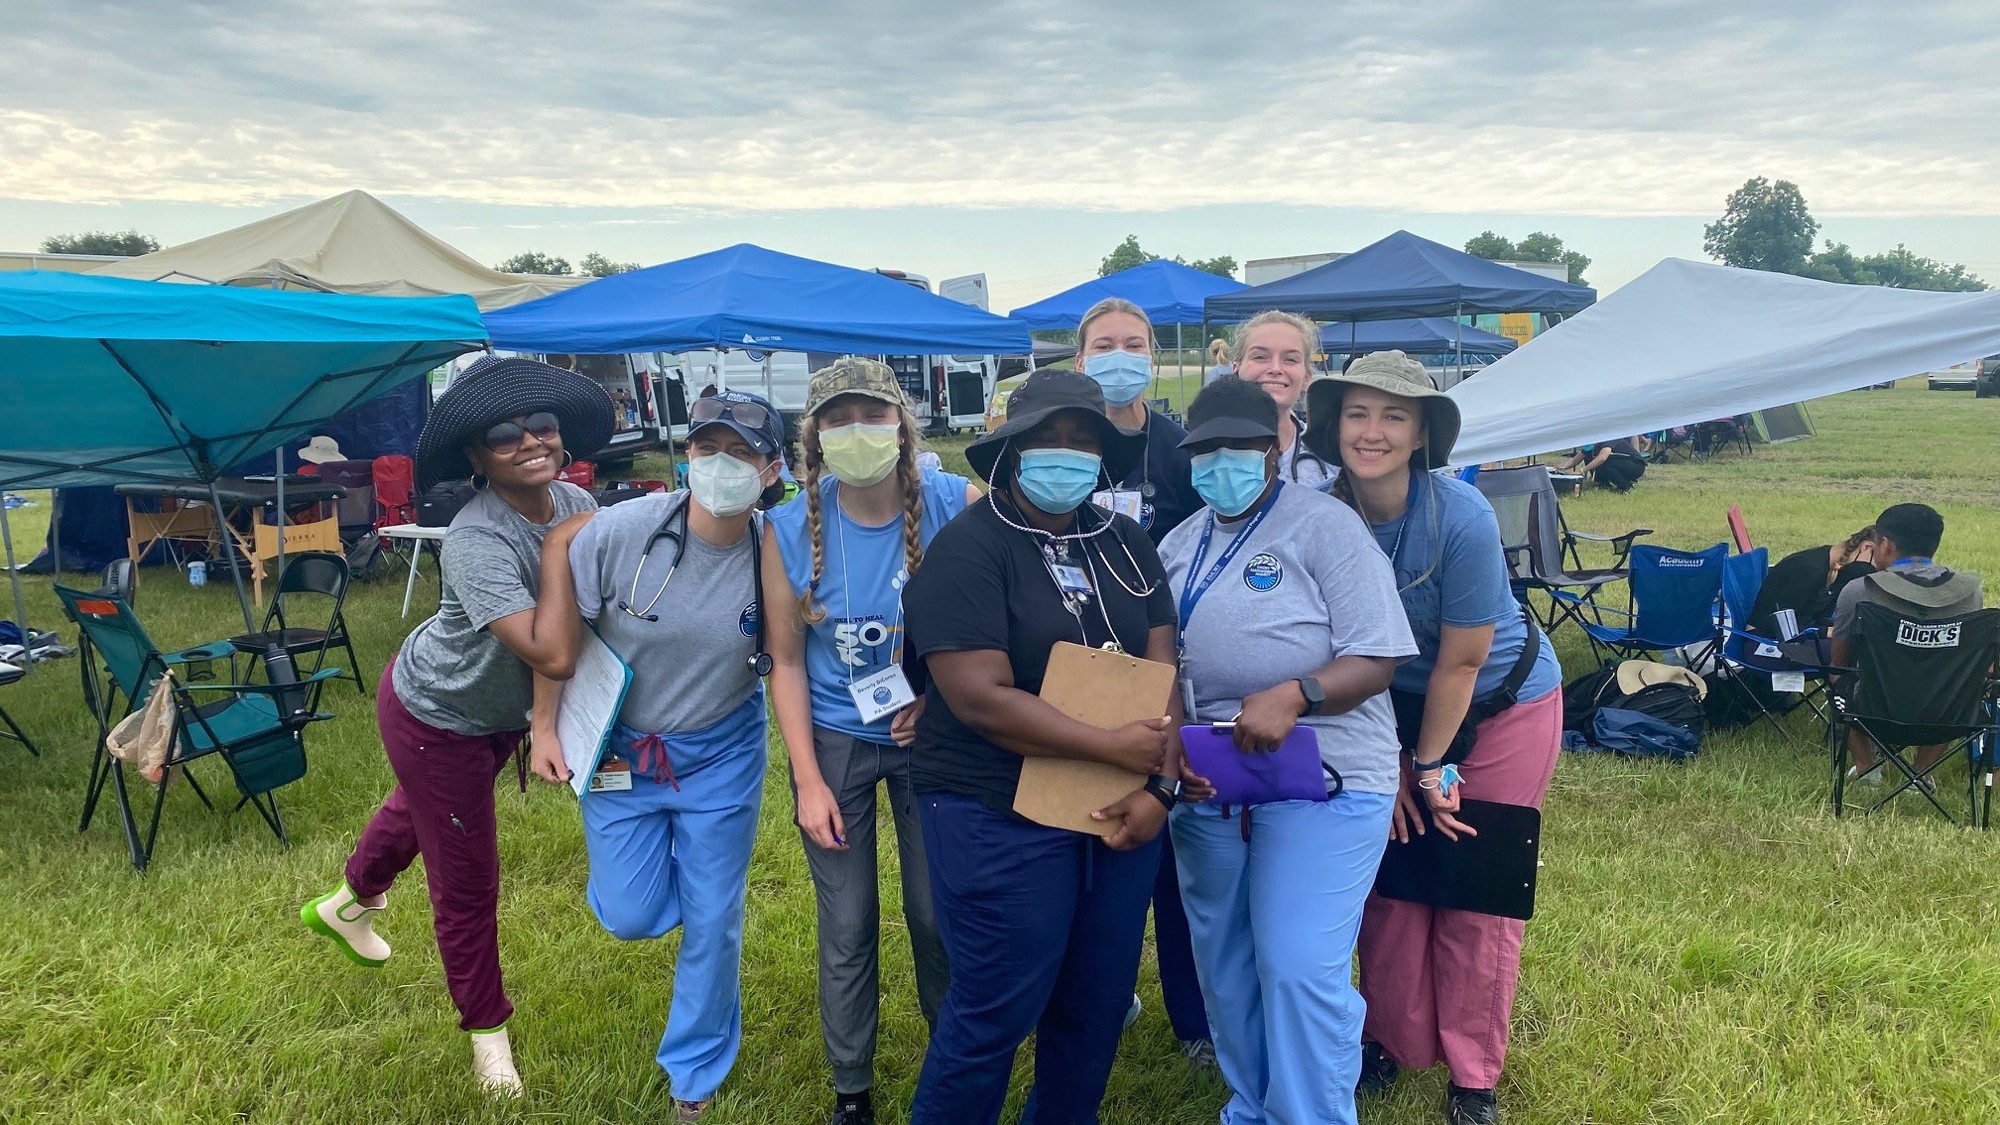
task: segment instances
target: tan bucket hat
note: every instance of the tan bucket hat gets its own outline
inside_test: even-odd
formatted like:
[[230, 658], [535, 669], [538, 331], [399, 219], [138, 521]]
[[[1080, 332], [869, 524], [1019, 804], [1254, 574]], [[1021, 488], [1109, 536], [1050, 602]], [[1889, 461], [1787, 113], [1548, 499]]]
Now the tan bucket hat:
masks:
[[1419, 401], [1425, 417], [1426, 443], [1411, 459], [1427, 470], [1445, 467], [1462, 426], [1458, 404], [1435, 386], [1423, 365], [1398, 349], [1367, 354], [1356, 360], [1345, 372], [1314, 379], [1307, 391], [1308, 423], [1303, 439], [1306, 448], [1330, 464], [1340, 465], [1338, 411], [1347, 386], [1367, 387], [1389, 394]]

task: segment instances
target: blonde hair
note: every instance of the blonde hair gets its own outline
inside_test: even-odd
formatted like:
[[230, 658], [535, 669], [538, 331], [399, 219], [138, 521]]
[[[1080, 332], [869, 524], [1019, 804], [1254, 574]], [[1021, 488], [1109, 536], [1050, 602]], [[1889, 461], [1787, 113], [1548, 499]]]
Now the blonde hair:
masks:
[[[819, 436], [818, 414], [806, 418], [799, 438], [807, 477], [802, 484], [806, 504], [807, 531], [812, 553], [811, 575], [807, 588], [798, 601], [801, 617], [809, 626], [824, 622], [827, 612], [816, 600], [816, 590], [824, 574], [824, 536], [821, 488], [824, 458]], [[922, 478], [916, 459], [921, 447], [917, 423], [906, 401], [897, 402], [900, 452], [895, 472], [901, 483], [904, 501], [903, 531], [905, 566], [909, 576], [914, 576], [922, 560], [921, 528], [923, 515]]]
[[1258, 313], [1237, 327], [1231, 352], [1231, 361], [1239, 367], [1244, 363], [1251, 336], [1257, 328], [1271, 324], [1286, 324], [1300, 333], [1310, 377], [1313, 359], [1319, 350], [1319, 327], [1315, 322], [1299, 314], [1278, 310], [1267, 310]]
[[1211, 341], [1208, 350], [1208, 354], [1211, 364], [1221, 364], [1229, 360], [1230, 345], [1219, 337]]
[[1094, 320], [1113, 313], [1125, 313], [1136, 317], [1146, 326], [1149, 350], [1156, 348], [1156, 340], [1151, 322], [1145, 311], [1131, 301], [1117, 297], [1106, 297], [1095, 304], [1082, 316], [1077, 333], [1077, 346], [1080, 352], [1087, 350], [1089, 327]]

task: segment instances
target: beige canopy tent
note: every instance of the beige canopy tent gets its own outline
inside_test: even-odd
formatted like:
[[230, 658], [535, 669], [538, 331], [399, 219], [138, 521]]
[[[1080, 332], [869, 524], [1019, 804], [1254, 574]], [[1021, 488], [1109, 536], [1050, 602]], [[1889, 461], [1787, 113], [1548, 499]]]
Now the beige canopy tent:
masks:
[[354, 190], [236, 228], [142, 256], [114, 261], [91, 271], [96, 274], [144, 279], [393, 296], [470, 295], [483, 311], [525, 302], [585, 282], [587, 278], [508, 274], [491, 269], [434, 236], [364, 191]]

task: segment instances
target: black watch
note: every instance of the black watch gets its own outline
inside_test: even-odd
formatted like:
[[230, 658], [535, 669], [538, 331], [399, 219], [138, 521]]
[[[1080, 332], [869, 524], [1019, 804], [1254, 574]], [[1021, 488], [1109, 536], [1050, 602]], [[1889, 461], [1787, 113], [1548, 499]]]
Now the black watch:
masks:
[[1173, 809], [1180, 799], [1183, 786], [1179, 779], [1168, 779], [1157, 775], [1148, 777], [1144, 789], [1156, 798], [1169, 810]]
[[1296, 679], [1305, 700], [1305, 705], [1301, 713], [1301, 717], [1313, 714], [1321, 708], [1325, 701], [1325, 692], [1316, 677], [1307, 676]]

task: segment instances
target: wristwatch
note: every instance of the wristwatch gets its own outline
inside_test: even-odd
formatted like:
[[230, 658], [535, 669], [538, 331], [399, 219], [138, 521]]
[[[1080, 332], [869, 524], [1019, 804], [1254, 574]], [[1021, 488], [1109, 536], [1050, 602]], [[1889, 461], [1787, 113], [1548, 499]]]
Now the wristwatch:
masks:
[[1169, 810], [1173, 809], [1180, 799], [1183, 783], [1178, 779], [1168, 779], [1158, 775], [1149, 776], [1144, 786], [1145, 790], [1156, 798]]
[[1304, 698], [1305, 702], [1301, 717], [1315, 713], [1325, 703], [1325, 692], [1316, 677], [1298, 677], [1297, 682]]

